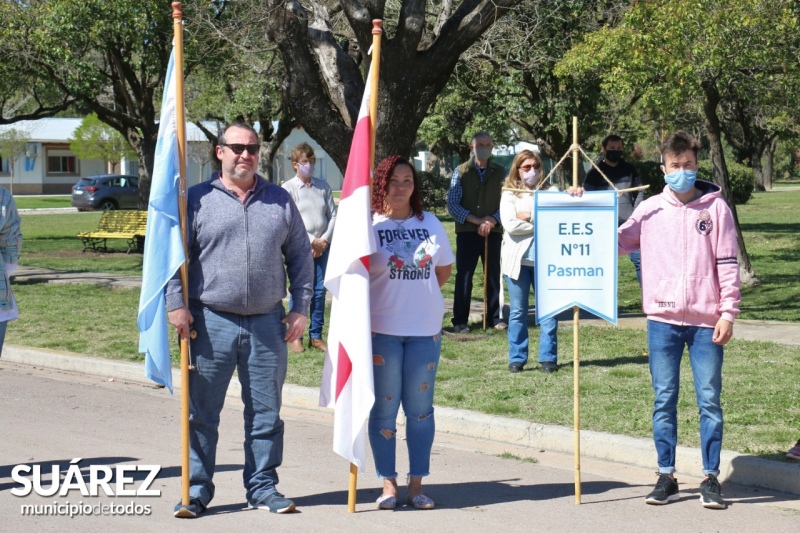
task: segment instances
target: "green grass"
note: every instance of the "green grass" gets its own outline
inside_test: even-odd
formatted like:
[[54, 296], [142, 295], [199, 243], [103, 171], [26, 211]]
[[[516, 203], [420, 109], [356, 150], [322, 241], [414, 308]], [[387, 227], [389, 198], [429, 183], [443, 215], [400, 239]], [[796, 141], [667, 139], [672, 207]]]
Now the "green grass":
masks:
[[33, 197], [19, 196], [15, 196], [15, 202], [18, 209], [30, 209], [71, 207], [70, 201], [71, 197], [68, 195], [59, 195], [57, 196], [39, 196]]
[[142, 254], [126, 254], [126, 242], [121, 239], [108, 241], [109, 248], [113, 253], [94, 252], [90, 250], [82, 252], [83, 246], [80, 239], [76, 237], [76, 232], [89, 231], [96, 229], [102, 213], [98, 212], [82, 213], [50, 214], [46, 215], [22, 214], [23, 250], [20, 260], [21, 265], [64, 270], [140, 275], [142, 270]]
[[503, 459], [507, 459], [531, 463], [538, 463], [538, 459], [531, 457], [522, 457], [512, 453], [508, 452], [504, 452], [496, 456]]
[[738, 206], [738, 214], [748, 253], [760, 284], [756, 286], [744, 287], [742, 291], [742, 318], [768, 320], [800, 321], [800, 284], [798, 280], [798, 265], [800, 255], [800, 191], [780, 191], [782, 192], [757, 193], [746, 205]]
[[[559, 333], [559, 373], [547, 375], [531, 369], [515, 375], [507, 371], [507, 344], [505, 332], [493, 331], [463, 335], [445, 334], [436, 386], [436, 404], [526, 420], [533, 422], [573, 426], [572, 326], [564, 323]], [[128, 361], [143, 361], [137, 352], [138, 336], [135, 323], [138, 298], [137, 290], [117, 290], [91, 286], [17, 282], [14, 286], [21, 312], [21, 319], [8, 324], [7, 343], [63, 350]], [[725, 448], [781, 460], [787, 446], [796, 440], [800, 421], [800, 389], [795, 379], [800, 373], [800, 347], [734, 340], [726, 348], [724, 374]], [[647, 334], [640, 330], [582, 325], [580, 330], [581, 428], [645, 438], [650, 438], [652, 394], [645, 351]], [[698, 447], [698, 418], [688, 360], [684, 359], [679, 406], [679, 443]], [[318, 351], [307, 350], [300, 354], [290, 354], [287, 382], [312, 387], [319, 387], [324, 356]], [[531, 354], [538, 351], [538, 328], [531, 328]], [[173, 348], [173, 360], [177, 361], [177, 350]]]

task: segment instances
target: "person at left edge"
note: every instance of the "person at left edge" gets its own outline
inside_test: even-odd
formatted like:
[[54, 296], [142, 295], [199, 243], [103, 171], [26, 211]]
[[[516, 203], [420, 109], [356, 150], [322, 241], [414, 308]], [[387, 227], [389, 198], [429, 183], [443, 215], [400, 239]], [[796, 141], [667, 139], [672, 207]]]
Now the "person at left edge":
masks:
[[432, 213], [423, 210], [420, 183], [412, 163], [399, 156], [390, 156], [380, 162], [375, 171], [372, 192], [373, 227], [378, 249], [370, 258], [370, 298], [375, 402], [369, 415], [368, 432], [377, 474], [383, 481], [383, 492], [377, 501], [379, 509], [395, 509], [398, 493], [396, 465], [397, 415], [401, 403], [405, 414], [405, 429], [409, 460], [407, 487], [407, 504], [418, 509], [432, 509], [435, 503], [422, 491], [422, 478], [429, 474], [431, 450], [435, 433], [433, 398], [435, 381], [440, 355], [444, 302], [440, 287], [448, 280], [455, 259], [444, 226]]
[[[244, 406], [244, 456], [243, 482], [249, 507], [279, 513], [293, 512], [296, 504], [277, 491], [277, 468], [282, 464], [284, 424], [280, 417], [281, 396], [287, 368], [287, 343], [299, 338], [307, 326], [307, 314], [312, 293], [313, 266], [311, 251], [302, 218], [288, 192], [256, 175], [259, 143], [255, 130], [249, 125], [236, 123], [226, 127], [215, 151], [223, 166], [219, 176], [189, 188], [187, 204], [188, 284], [189, 306], [185, 308], [178, 275], [167, 284], [166, 298], [169, 321], [183, 338], [189, 338], [190, 328], [197, 334], [190, 342], [194, 369], [190, 374], [190, 504], [175, 506], [175, 517], [194, 518], [205, 510], [215, 495], [213, 480], [220, 414], [234, 370], [238, 370]], [[287, 274], [293, 304], [287, 316], [283, 306]]]
[[[326, 291], [324, 281], [328, 258], [329, 246], [334, 228], [337, 211], [331, 188], [325, 180], [313, 177], [316, 158], [312, 147], [304, 142], [293, 148], [291, 152], [291, 161], [297, 175], [281, 186], [290, 193], [303, 219], [309, 241], [311, 245], [314, 267], [313, 296], [310, 307], [309, 347], [325, 352], [328, 347], [322, 338], [324, 320]], [[302, 337], [290, 344], [291, 351], [297, 353], [304, 351]]]
[[0, 353], [1, 355], [8, 322], [17, 319], [19, 315], [18, 307], [10, 286], [10, 274], [16, 270], [22, 243], [22, 234], [20, 228], [20, 219], [13, 196], [4, 188], [0, 186], [0, 254], [2, 254], [2, 266], [3, 272], [0, 280], [3, 284], [0, 288]]

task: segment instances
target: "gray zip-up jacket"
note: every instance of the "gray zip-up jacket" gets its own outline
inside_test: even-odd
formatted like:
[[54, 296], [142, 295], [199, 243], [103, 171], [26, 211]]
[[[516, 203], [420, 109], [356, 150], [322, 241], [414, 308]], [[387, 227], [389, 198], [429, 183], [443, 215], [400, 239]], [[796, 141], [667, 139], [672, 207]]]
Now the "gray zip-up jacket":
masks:
[[[313, 262], [310, 245], [302, 218], [288, 192], [256, 175], [257, 182], [254, 190], [243, 204], [218, 178], [190, 187], [187, 198], [187, 238], [189, 254], [188, 291], [190, 300], [196, 300], [216, 311], [245, 315], [264, 314], [277, 310], [286, 294], [286, 279], [288, 275], [293, 311], [307, 315], [312, 294]], [[183, 306], [180, 278], [177, 274], [168, 283], [166, 293], [167, 310], [172, 311]]]

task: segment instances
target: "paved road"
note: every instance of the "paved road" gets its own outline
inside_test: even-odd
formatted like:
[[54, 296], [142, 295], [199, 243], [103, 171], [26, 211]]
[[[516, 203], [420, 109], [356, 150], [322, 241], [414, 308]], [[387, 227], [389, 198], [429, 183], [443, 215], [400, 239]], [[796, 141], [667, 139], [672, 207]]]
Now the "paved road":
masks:
[[[437, 433], [427, 493], [438, 503], [435, 511], [417, 511], [403, 507], [395, 512], [377, 511], [373, 502], [380, 492], [372, 463], [359, 479], [357, 513], [346, 513], [347, 463], [331, 452], [331, 415], [310, 410], [285, 408], [286, 446], [280, 489], [297, 502], [299, 512], [280, 516], [246, 509], [241, 481], [242, 448], [240, 403], [230, 398], [223, 412], [218, 457], [217, 496], [207, 514], [195, 521], [173, 519], [170, 512], [180, 493], [178, 438], [179, 401], [162, 389], [79, 375], [42, 370], [0, 361], [0, 425], [4, 432], [0, 455], [0, 531], [26, 532], [67, 531], [163, 532], [168, 531], [254, 531], [265, 527], [272, 531], [315, 532], [400, 530], [445, 532], [520, 531], [752, 531], [791, 532], [800, 530], [800, 503], [780, 493], [725, 485], [724, 494], [732, 504], [725, 512], [702, 509], [697, 496], [698, 478], [681, 478], [682, 499], [665, 507], [645, 506], [643, 499], [655, 480], [653, 471], [587, 459], [582, 462], [582, 505], [575, 505], [573, 457]], [[162, 465], [161, 474], [151, 488], [161, 490], [161, 497], [91, 497], [73, 491], [64, 497], [12, 496], [10, 490], [19, 486], [9, 476], [14, 464], [61, 465], [65, 470], [72, 458], [81, 458], [85, 474], [94, 465]], [[66, 503], [150, 505], [149, 516], [21, 516], [21, 504]], [[405, 452], [400, 450], [398, 471], [406, 471]], [[530, 458], [536, 462], [498, 456], [503, 453]]]

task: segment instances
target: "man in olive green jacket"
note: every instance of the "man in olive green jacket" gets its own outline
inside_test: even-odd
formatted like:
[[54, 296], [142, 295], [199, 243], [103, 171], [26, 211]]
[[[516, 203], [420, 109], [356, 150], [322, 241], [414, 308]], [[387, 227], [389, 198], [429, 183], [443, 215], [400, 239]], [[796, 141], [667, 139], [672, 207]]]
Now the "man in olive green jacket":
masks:
[[488, 325], [503, 330], [506, 326], [500, 319], [499, 313], [500, 275], [500, 256], [502, 237], [499, 210], [501, 191], [505, 177], [504, 167], [491, 160], [493, 144], [491, 136], [485, 131], [474, 134], [471, 143], [472, 158], [453, 172], [448, 198], [448, 210], [456, 223], [456, 273], [454, 293], [453, 321], [454, 329], [457, 333], [469, 332], [468, 321], [473, 284], [472, 279], [479, 259], [484, 260], [485, 248], [488, 239], [488, 260], [483, 264], [487, 277], [486, 311]]

